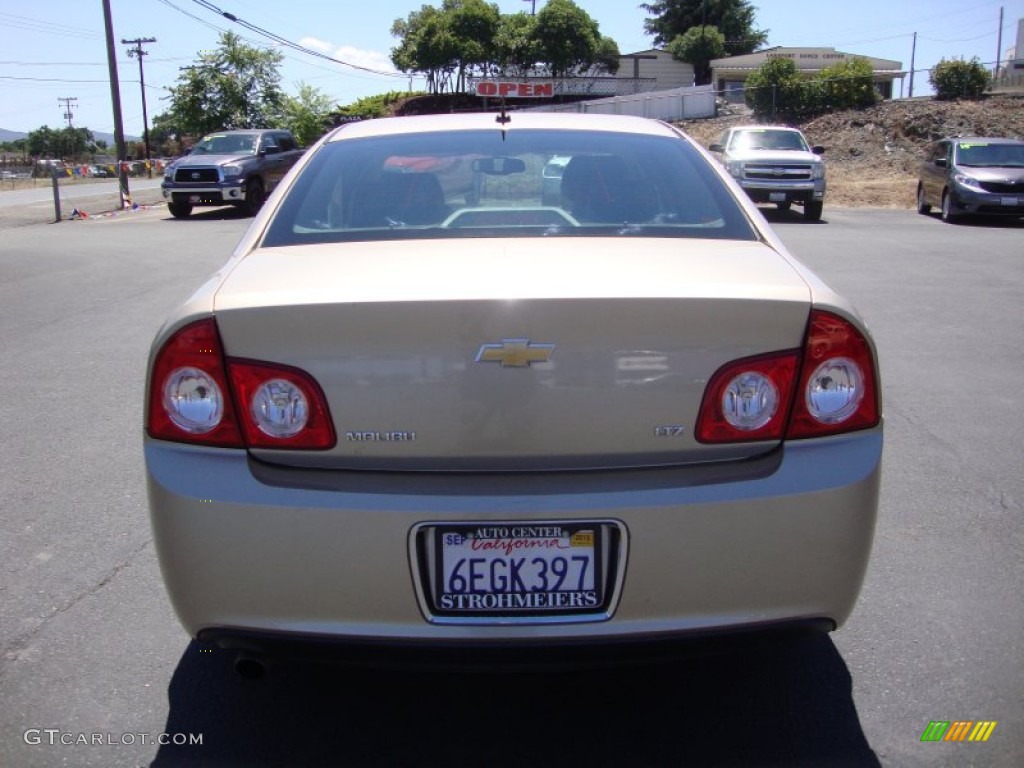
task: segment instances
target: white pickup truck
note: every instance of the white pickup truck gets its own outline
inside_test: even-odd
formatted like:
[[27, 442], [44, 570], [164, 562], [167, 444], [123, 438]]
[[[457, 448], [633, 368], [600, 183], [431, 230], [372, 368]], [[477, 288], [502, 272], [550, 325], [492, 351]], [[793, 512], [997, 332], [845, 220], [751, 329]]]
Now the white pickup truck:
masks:
[[821, 156], [824, 152], [824, 146], [810, 146], [799, 129], [782, 126], [753, 126], [734, 126], [724, 132], [719, 142], [711, 144], [708, 149], [717, 156], [754, 202], [776, 204], [780, 210], [788, 210], [793, 203], [802, 206], [805, 219], [818, 222], [822, 215], [826, 189], [825, 166]]

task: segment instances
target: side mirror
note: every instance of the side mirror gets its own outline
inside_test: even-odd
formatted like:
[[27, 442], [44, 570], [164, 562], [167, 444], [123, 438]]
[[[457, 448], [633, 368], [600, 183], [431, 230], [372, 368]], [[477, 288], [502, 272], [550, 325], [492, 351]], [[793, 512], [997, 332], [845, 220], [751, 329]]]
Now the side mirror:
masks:
[[276, 145], [266, 145], [262, 150], [261, 154], [267, 155], [280, 154], [281, 150], [280, 146]]
[[811, 148], [812, 153], [816, 155], [823, 155], [825, 151], [825, 147], [820, 145], [816, 145]]
[[940, 168], [947, 168], [947, 159], [943, 157], [944, 158], [939, 158], [934, 161], [934, 165]]
[[719, 143], [713, 143], [709, 145], [709, 151], [716, 153], [724, 153], [724, 146]]

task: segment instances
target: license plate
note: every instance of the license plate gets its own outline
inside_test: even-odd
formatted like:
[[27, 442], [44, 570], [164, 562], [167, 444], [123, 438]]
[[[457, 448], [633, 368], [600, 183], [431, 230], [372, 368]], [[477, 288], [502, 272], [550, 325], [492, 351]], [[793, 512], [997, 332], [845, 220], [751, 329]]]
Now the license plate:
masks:
[[1002, 197], [1000, 200], [1001, 205], [1006, 206], [1018, 206], [1019, 202], [1018, 198], [1012, 197]]
[[585, 612], [594, 612], [602, 606], [600, 544], [601, 526], [592, 523], [504, 524], [443, 525], [436, 528], [437, 567], [436, 610], [452, 615], [503, 615]]
[[769, 195], [769, 202], [784, 202], [787, 198], [786, 193], [776, 192], [770, 192]]

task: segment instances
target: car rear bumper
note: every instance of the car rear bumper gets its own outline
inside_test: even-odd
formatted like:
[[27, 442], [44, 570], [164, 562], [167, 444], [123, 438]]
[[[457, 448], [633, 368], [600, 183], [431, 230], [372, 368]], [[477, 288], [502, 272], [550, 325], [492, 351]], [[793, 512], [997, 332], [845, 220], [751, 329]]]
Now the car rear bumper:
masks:
[[[218, 639], [255, 633], [376, 643], [487, 644], [625, 640], [807, 621], [840, 625], [853, 608], [869, 558], [879, 491], [882, 433], [880, 428], [839, 437], [793, 442], [768, 457], [729, 468], [721, 478], [697, 468], [547, 475], [412, 476], [273, 468], [251, 462], [243, 451], [188, 446], [145, 439], [145, 452], [152, 523], [165, 584], [182, 623], [193, 636]], [[417, 525], [430, 522], [614, 520], [627, 532], [621, 588], [608, 617], [587, 621], [494, 625], [438, 623], [423, 611], [410, 537]]]

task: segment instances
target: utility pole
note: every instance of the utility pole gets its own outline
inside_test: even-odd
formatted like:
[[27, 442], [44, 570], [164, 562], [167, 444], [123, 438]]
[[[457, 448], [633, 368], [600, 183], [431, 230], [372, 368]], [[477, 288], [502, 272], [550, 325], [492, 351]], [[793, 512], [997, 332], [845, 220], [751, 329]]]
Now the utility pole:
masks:
[[119, 86], [112, 21], [109, 0], [102, 0], [104, 14], [106, 43], [109, 75], [113, 112], [115, 141], [118, 163], [121, 198], [121, 207], [125, 207], [130, 197], [127, 171], [125, 166], [126, 152], [119, 91]]
[[531, 2], [532, 4], [531, 15], [534, 16], [536, 15], [536, 0], [522, 0], [525, 2]]
[[913, 36], [912, 50], [910, 68], [909, 98], [913, 98], [914, 82], [914, 73], [916, 49], [916, 45], [917, 33], [915, 32]]
[[77, 97], [65, 97], [57, 99], [59, 103], [63, 104], [65, 109], [63, 117], [68, 121], [68, 128], [72, 128], [72, 122], [73, 114], [71, 111], [72, 105], [77, 106]]
[[999, 15], [997, 45], [997, 49], [994, 69], [993, 72], [993, 80], [998, 79], [1002, 53], [1002, 33], [1004, 13], [1004, 9], [1001, 5]]
[[142, 48], [142, 44], [155, 43], [156, 38], [137, 38], [133, 40], [121, 40], [121, 44], [130, 44], [136, 46], [127, 50], [129, 57], [138, 57], [144, 126], [144, 139], [146, 163], [148, 177], [152, 179], [152, 170], [149, 135], [146, 98], [143, 65], [143, 57], [149, 54]]

